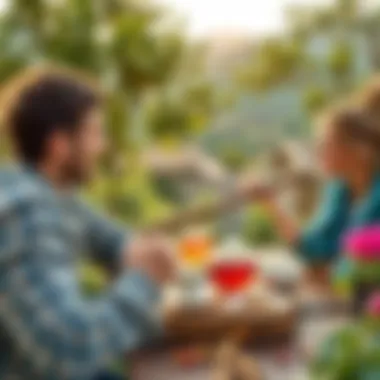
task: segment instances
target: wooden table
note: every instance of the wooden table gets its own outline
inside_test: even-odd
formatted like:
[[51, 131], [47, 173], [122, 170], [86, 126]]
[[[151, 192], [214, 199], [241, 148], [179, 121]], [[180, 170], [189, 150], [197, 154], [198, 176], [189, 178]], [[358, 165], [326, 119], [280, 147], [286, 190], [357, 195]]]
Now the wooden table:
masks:
[[[167, 335], [157, 350], [148, 350], [133, 359], [131, 380], [210, 380], [211, 367], [210, 360], [188, 368], [180, 365], [173, 353], [180, 347], [213, 347], [231, 330], [242, 327], [248, 332], [246, 350], [261, 363], [266, 380], [308, 380], [307, 365], [310, 356], [320, 342], [333, 330], [346, 323], [348, 314], [340, 301], [331, 296], [327, 286], [319, 279], [324, 277], [324, 271], [317, 270], [310, 277], [323, 286], [319, 289], [313, 285], [309, 286], [304, 280], [299, 283], [299, 291], [290, 298], [284, 297], [288, 307], [280, 307], [275, 314], [270, 309], [271, 302], [262, 303], [262, 295], [253, 295], [237, 313], [229, 312], [221, 300], [213, 297], [201, 308], [187, 308], [175, 301], [169, 304], [166, 316]], [[337, 308], [329, 310], [325, 305], [337, 305]]]
[[296, 325], [296, 306], [294, 300], [256, 288], [255, 292], [247, 295], [239, 302], [230, 304], [228, 300], [212, 295], [199, 306], [187, 306], [178, 301], [174, 301], [166, 308], [166, 343], [169, 344], [218, 342], [231, 332], [237, 329], [245, 331], [246, 342], [260, 342], [277, 341], [290, 338]]
[[[347, 313], [343, 312], [330, 312], [326, 315], [312, 314], [299, 319], [291, 340], [272, 342], [267, 345], [252, 345], [247, 347], [246, 351], [259, 362], [265, 376], [265, 380], [309, 380], [308, 371], [308, 363], [313, 352], [324, 339], [333, 331], [347, 323]], [[134, 359], [131, 380], [209, 380], [212, 372], [212, 366], [210, 362], [206, 361], [195, 366], [185, 367], [179, 364], [174, 355], [175, 349], [168, 345], [167, 348], [152, 352], [146, 352]], [[193, 344], [188, 342], [182, 347], [198, 347], [193, 339]]]
[[290, 336], [294, 330], [296, 323], [296, 299], [285, 296], [273, 290], [269, 292], [267, 281], [271, 274], [269, 269], [276, 265], [276, 260], [282, 260], [277, 265], [277, 271], [285, 262], [294, 267], [296, 264], [290, 253], [286, 252], [283, 247], [259, 248], [251, 255], [260, 266], [265, 279], [260, 284], [256, 283], [254, 287], [241, 307], [234, 311], [219, 297], [209, 288], [204, 291], [208, 294], [200, 307], [187, 307], [183, 304], [180, 292], [174, 288], [167, 298], [166, 309], [166, 321], [167, 335], [165, 339], [169, 342], [188, 343], [204, 341], [218, 341], [230, 331], [238, 326], [248, 331], [246, 340], [258, 342], [264, 340], [269, 341], [280, 340]]
[[[191, 313], [186, 316], [179, 314], [174, 321], [167, 321], [170, 331], [166, 346], [162, 346], [157, 350], [146, 352], [134, 358], [131, 380], [209, 380], [213, 368], [209, 360], [194, 366], [184, 367], [179, 364], [174, 353], [178, 349], [178, 344], [183, 347], [212, 347], [212, 342], [220, 338], [229, 328], [238, 326], [244, 323], [251, 328], [248, 343], [246, 349], [260, 364], [267, 380], [309, 380], [307, 368], [308, 362], [314, 351], [323, 340], [333, 331], [346, 324], [350, 315], [341, 302], [327, 294], [312, 292], [309, 296], [304, 291], [295, 308], [284, 313], [276, 320], [268, 318], [263, 309], [253, 308], [243, 316], [227, 317], [222, 316], [216, 323], [217, 307], [209, 313], [205, 310], [201, 313]], [[337, 305], [335, 309], [323, 309], [327, 305]], [[299, 312], [306, 305], [303, 313]]]

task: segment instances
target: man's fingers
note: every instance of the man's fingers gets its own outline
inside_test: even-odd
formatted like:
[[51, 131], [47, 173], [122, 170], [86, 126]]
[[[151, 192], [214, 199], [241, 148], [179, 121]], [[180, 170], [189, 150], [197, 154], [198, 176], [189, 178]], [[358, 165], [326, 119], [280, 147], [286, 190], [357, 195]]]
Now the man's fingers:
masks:
[[174, 245], [172, 240], [165, 236], [157, 234], [144, 234], [137, 238], [131, 245], [130, 257], [128, 259], [130, 267], [142, 270], [152, 278], [163, 284], [174, 279], [177, 269], [175, 255]]

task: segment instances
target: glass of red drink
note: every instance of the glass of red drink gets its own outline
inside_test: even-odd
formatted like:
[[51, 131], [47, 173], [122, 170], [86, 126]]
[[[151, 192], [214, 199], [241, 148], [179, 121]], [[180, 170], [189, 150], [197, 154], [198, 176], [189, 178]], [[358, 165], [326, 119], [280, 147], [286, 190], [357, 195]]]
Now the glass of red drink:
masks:
[[246, 258], [238, 258], [234, 259], [222, 260], [216, 262], [211, 265], [209, 275], [211, 281], [218, 291], [226, 295], [232, 295], [240, 293], [250, 287], [254, 282], [258, 275], [258, 268], [253, 261]]
[[258, 268], [251, 260], [243, 258], [235, 258], [237, 259], [222, 260], [218, 261], [211, 265], [209, 275], [211, 281], [221, 294], [231, 295], [239, 293], [247, 289], [253, 284], [258, 274]]
[[238, 308], [244, 304], [247, 293], [260, 276], [260, 266], [253, 260], [251, 249], [247, 247], [238, 239], [228, 239], [221, 247], [215, 256], [213, 261], [209, 267], [208, 278], [216, 291], [225, 298], [227, 307]]

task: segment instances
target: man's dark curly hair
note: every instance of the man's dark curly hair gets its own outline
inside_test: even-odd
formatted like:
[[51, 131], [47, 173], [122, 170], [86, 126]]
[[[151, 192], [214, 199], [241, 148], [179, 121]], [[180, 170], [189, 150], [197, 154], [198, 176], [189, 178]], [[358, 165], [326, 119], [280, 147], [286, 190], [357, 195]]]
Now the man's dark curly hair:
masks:
[[54, 131], [61, 130], [69, 132], [75, 132], [81, 120], [90, 109], [98, 105], [100, 101], [100, 95], [94, 87], [74, 74], [61, 70], [48, 70], [35, 76], [31, 79], [26, 75], [22, 81], [15, 81], [18, 85], [5, 108], [5, 124], [12, 142], [19, 156], [27, 163], [36, 164], [40, 162], [46, 152], [46, 143]]

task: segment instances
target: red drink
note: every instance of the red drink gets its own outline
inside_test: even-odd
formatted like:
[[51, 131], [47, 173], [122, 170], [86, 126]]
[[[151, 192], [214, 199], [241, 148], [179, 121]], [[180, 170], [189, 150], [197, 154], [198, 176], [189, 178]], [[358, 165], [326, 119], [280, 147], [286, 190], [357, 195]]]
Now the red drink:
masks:
[[237, 293], [248, 287], [255, 279], [258, 273], [258, 269], [254, 263], [248, 260], [240, 259], [233, 260], [221, 261], [213, 264], [210, 270], [210, 280], [216, 285], [218, 289], [224, 293]]

